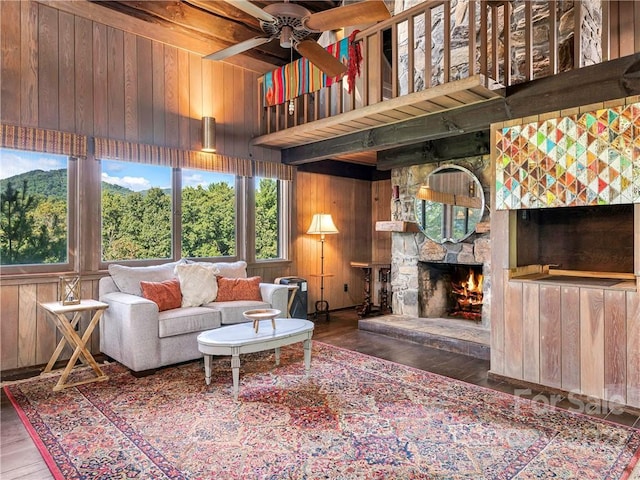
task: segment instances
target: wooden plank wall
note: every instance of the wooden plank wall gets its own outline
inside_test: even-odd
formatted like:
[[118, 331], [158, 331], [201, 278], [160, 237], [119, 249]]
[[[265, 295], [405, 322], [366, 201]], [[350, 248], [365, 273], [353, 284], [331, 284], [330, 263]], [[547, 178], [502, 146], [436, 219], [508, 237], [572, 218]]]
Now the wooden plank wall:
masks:
[[205, 61], [198, 55], [54, 8], [56, 3], [46, 5], [31, 1], [1, 1], [0, 6], [0, 46], [3, 53], [0, 65], [2, 84], [0, 91], [0, 121], [11, 124], [44, 128], [184, 149], [200, 150], [201, 144], [201, 118], [206, 115], [216, 117], [217, 149], [222, 154], [268, 161], [280, 161], [279, 151], [250, 146], [248, 140], [257, 133], [258, 74], [221, 62]]
[[[297, 233], [294, 237], [292, 248], [292, 259], [295, 266], [290, 274], [307, 280], [309, 289], [308, 294], [308, 312], [313, 312], [315, 303], [320, 297], [320, 279], [314, 276], [320, 273], [321, 244], [317, 235], [305, 235], [314, 213], [330, 213], [339, 232], [334, 235], [327, 235], [324, 248], [325, 261], [324, 272], [335, 275], [325, 278], [324, 300], [328, 300], [331, 310], [354, 306], [362, 302], [364, 284], [361, 270], [350, 266], [351, 261], [371, 260], [372, 250], [371, 223], [371, 213], [372, 189], [371, 182], [311, 173], [302, 172], [297, 174], [296, 183], [295, 203], [297, 210], [294, 227]], [[344, 292], [344, 284], [348, 284], [348, 291]]]

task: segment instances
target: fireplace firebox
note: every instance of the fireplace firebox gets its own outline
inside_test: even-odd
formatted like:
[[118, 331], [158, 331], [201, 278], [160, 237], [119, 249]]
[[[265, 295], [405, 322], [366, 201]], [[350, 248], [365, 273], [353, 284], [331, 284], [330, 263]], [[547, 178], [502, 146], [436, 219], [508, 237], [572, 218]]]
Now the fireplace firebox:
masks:
[[480, 323], [482, 319], [483, 293], [484, 278], [482, 265], [476, 264], [458, 264], [427, 262], [419, 262], [419, 286], [418, 290], [419, 300], [419, 316], [425, 318], [457, 318], [471, 320]]

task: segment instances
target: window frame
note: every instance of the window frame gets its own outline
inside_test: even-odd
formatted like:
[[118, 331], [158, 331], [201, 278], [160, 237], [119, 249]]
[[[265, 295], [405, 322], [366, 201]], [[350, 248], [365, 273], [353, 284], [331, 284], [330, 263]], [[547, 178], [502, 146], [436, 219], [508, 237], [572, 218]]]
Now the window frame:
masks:
[[[195, 168], [167, 167], [171, 168], [172, 202], [172, 252], [170, 258], [162, 259], [136, 259], [103, 261], [102, 256], [102, 224], [101, 185], [102, 159], [96, 157], [97, 169], [97, 182], [96, 186], [98, 206], [98, 213], [95, 227], [97, 242], [95, 256], [99, 270], [107, 270], [110, 264], [118, 264], [130, 266], [151, 266], [179, 260], [184, 258], [195, 261], [220, 262], [233, 262], [247, 257], [241, 247], [246, 244], [247, 232], [246, 211], [247, 205], [246, 201], [247, 191], [245, 178], [234, 174], [235, 182], [236, 209], [235, 228], [236, 255], [232, 256], [206, 257], [182, 257], [182, 196], [183, 170], [199, 170]], [[205, 171], [215, 173], [225, 173], [212, 170], [201, 169]], [[143, 164], [143, 162], [131, 162]]]
[[[48, 152], [40, 150], [23, 150], [26, 151], [39, 153], [45, 155], [53, 155], [67, 158], [67, 261], [63, 263], [49, 263], [17, 265], [0, 265], [0, 275], [47, 274], [57, 273], [58, 274], [65, 274], [77, 271], [79, 266], [78, 248], [79, 244], [78, 237], [79, 199], [78, 184], [78, 175], [80, 158], [74, 156]], [[16, 148], [0, 147], [0, 149], [13, 150], [21, 150]]]
[[[174, 236], [174, 252], [179, 252], [177, 259], [174, 254], [174, 260], [178, 260], [184, 258], [195, 261], [217, 262], [226, 261], [232, 262], [238, 260], [242, 257], [240, 248], [245, 242], [241, 241], [243, 237], [243, 233], [242, 224], [246, 225], [243, 214], [245, 206], [243, 200], [246, 196], [245, 194], [243, 178], [237, 175], [233, 175], [235, 179], [234, 187], [235, 197], [235, 255], [231, 256], [197, 257], [187, 257], [182, 255], [182, 178], [184, 170], [200, 170], [196, 168], [174, 168], [176, 180], [174, 186], [175, 190], [180, 192], [174, 204], [174, 232], [180, 232]], [[213, 170], [199, 169], [207, 172], [228, 175], [232, 175], [222, 172], [217, 172]]]
[[[257, 176], [255, 177], [250, 177], [248, 182], [251, 193], [249, 199], [251, 208], [246, 210], [251, 213], [251, 228], [250, 237], [251, 241], [246, 243], [250, 249], [247, 253], [247, 258], [250, 258], [253, 263], [262, 265], [272, 263], [276, 263], [285, 261], [289, 261], [290, 217], [291, 193], [292, 192], [291, 181], [282, 180], [278, 178]], [[255, 242], [256, 234], [256, 220], [255, 188], [256, 178], [269, 178], [277, 182], [278, 200], [278, 246], [279, 256], [275, 258], [263, 259], [257, 259]]]
[[95, 188], [97, 200], [97, 212], [95, 225], [96, 231], [96, 245], [89, 245], [90, 250], [96, 248], [94, 253], [99, 270], [107, 270], [110, 264], [117, 264], [131, 266], [145, 266], [160, 265], [169, 262], [179, 260], [180, 256], [176, 258], [176, 239], [178, 236], [181, 241], [181, 235], [176, 235], [176, 221], [179, 227], [181, 214], [181, 203], [176, 204], [176, 184], [180, 185], [181, 177], [177, 174], [180, 169], [173, 167], [164, 167], [170, 169], [172, 194], [171, 199], [172, 202], [171, 207], [172, 216], [171, 225], [172, 230], [171, 241], [171, 253], [169, 257], [165, 258], [134, 259], [116, 260], [103, 260], [102, 255], [102, 161], [117, 161], [145, 165], [145, 162], [130, 162], [121, 160], [107, 159], [95, 158], [97, 166], [97, 179], [95, 184]]

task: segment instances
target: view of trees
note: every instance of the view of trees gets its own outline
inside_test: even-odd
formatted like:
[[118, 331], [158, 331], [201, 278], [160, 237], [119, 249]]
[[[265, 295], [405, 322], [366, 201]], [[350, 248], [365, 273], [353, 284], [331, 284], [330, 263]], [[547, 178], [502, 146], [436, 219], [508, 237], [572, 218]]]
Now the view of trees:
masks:
[[3, 265], [18, 265], [48, 263], [63, 263], [67, 261], [67, 169], [60, 169], [48, 172], [35, 171], [4, 180], [0, 184], [0, 260]]
[[277, 180], [261, 178], [256, 189], [256, 207], [255, 211], [256, 235], [256, 259], [269, 259], [278, 258], [280, 254], [278, 247], [279, 220], [278, 215], [278, 184]]
[[171, 218], [171, 196], [159, 188], [152, 188], [144, 192], [134, 192], [125, 189], [126, 193], [120, 193], [107, 189], [102, 190], [102, 258], [106, 261], [115, 260], [171, 258], [172, 223]]
[[[36, 170], [12, 177], [1, 181], [0, 258], [3, 265], [54, 263], [67, 262], [67, 169], [60, 169], [46, 172]], [[170, 258], [172, 245], [172, 193], [156, 187], [140, 192], [102, 182], [102, 257], [104, 261], [135, 259]], [[182, 190], [182, 257], [211, 257], [236, 255], [236, 196], [234, 187], [226, 182], [216, 182], [206, 186], [186, 187]], [[278, 258], [278, 181], [271, 179], [259, 179], [256, 189], [256, 259]]]

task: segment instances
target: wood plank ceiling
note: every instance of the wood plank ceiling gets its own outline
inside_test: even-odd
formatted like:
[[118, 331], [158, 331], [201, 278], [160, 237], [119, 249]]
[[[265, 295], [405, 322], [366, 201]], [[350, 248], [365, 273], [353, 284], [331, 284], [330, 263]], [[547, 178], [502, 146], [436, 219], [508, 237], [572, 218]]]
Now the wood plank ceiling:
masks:
[[[255, 37], [264, 35], [258, 19], [233, 6], [233, 0], [171, 0], [105, 1], [90, 0], [93, 2], [153, 25], [162, 26], [176, 33], [185, 34], [212, 48], [210, 52], [195, 52], [205, 55]], [[275, 40], [255, 47], [241, 55], [228, 58], [226, 62], [239, 65], [261, 73], [290, 62], [291, 51], [283, 48]], [[314, 13], [337, 7], [341, 4], [341, 0], [323, 0], [301, 1], [296, 0], [295, 3]], [[255, 1], [251, 3], [262, 8], [271, 3], [282, 3], [282, 1]]]

